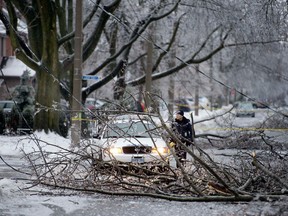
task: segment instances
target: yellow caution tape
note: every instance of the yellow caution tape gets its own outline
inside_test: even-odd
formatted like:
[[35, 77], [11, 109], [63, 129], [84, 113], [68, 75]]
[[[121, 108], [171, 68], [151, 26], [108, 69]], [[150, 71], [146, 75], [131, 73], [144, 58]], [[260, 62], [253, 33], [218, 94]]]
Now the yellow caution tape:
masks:
[[[288, 131], [288, 128], [205, 128], [205, 131], [215, 130], [230, 131], [234, 131], [232, 130], [237, 131]], [[195, 128], [195, 130], [200, 129], [202, 128]]]
[[93, 119], [88, 119], [78, 118], [71, 118], [72, 121], [97, 121]]

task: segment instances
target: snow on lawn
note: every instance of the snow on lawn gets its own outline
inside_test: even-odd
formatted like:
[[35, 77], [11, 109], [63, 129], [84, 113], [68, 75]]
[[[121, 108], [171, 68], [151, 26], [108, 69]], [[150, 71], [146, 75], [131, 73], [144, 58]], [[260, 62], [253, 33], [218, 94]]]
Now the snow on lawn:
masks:
[[28, 136], [0, 136], [0, 155], [15, 155], [20, 156], [23, 154], [23, 150], [25, 153], [29, 153], [39, 149], [38, 145], [40, 146], [47, 151], [54, 152], [54, 151], [58, 151], [60, 150], [56, 147], [49, 145], [50, 144], [57, 145], [62, 147], [68, 149], [71, 142], [71, 140], [69, 139], [64, 138], [54, 133], [50, 133], [46, 134], [45, 132], [35, 132], [35, 133]]
[[[224, 119], [231, 114], [225, 114], [225, 113], [232, 108], [232, 105], [228, 105], [230, 106], [225, 106], [220, 109], [211, 111], [210, 110], [202, 109], [199, 110], [198, 116], [195, 115], [195, 112], [192, 112], [193, 116], [193, 120], [195, 124], [194, 126], [196, 135], [197, 134], [202, 133], [208, 132], [207, 131], [211, 130], [214, 132], [212, 133], [219, 132], [216, 128], [220, 128], [219, 127], [218, 123], [223, 124]], [[185, 113], [186, 118], [190, 118], [191, 113]], [[221, 117], [219, 117], [219, 116], [223, 115], [224, 113], [225, 115]], [[213, 119], [214, 117], [218, 117], [217, 118]], [[204, 121], [204, 120], [208, 120], [209, 121]]]

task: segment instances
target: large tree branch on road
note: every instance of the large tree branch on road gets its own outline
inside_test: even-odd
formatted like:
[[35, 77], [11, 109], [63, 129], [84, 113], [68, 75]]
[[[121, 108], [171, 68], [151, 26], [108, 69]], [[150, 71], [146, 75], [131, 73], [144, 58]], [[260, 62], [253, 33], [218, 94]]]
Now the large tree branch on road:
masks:
[[167, 195], [153, 193], [137, 192], [120, 192], [108, 190], [99, 189], [95, 188], [78, 188], [65, 185], [63, 185], [57, 184], [57, 185], [46, 183], [48, 182], [41, 182], [42, 186], [43, 185], [60, 188], [64, 189], [68, 189], [76, 191], [89, 192], [104, 194], [108, 195], [125, 196], [131, 196], [148, 197], [162, 199], [171, 201], [190, 202], [238, 202], [242, 201], [244, 202], [248, 202], [253, 201], [254, 197], [249, 195], [229, 196], [214, 196], [216, 195], [210, 196], [195, 197], [191, 196]]
[[179, 137], [174, 134], [171, 130], [165, 123], [160, 114], [159, 117], [161, 124], [170, 137], [178, 143], [184, 151], [185, 151], [190, 155], [191, 155], [194, 160], [198, 162], [201, 166], [212, 174], [226, 189], [236, 196], [239, 196], [239, 194], [234, 190], [229, 187], [223, 179], [219, 176], [215, 170], [211, 167], [203, 160], [199, 157], [188, 147], [184, 144], [182, 142], [179, 138]]

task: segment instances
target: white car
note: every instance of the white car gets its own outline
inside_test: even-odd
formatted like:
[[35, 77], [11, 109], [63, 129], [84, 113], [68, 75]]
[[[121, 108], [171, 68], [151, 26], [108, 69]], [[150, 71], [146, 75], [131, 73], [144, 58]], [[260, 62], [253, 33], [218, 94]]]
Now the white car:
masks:
[[199, 97], [199, 102], [200, 108], [205, 109], [211, 109], [211, 104], [208, 98], [206, 97]]
[[103, 129], [101, 134], [96, 141], [96, 146], [100, 148], [100, 159], [104, 161], [117, 161], [127, 163], [145, 164], [148, 163], [165, 164], [168, 160], [169, 150], [164, 140], [159, 132], [154, 125], [146, 120], [134, 119], [135, 120], [127, 119], [117, 120], [107, 124]]
[[236, 117], [243, 117], [248, 116], [248, 117], [250, 116], [254, 118], [255, 117], [255, 113], [253, 105], [251, 102], [237, 102], [237, 104], [236, 102], [234, 106], [236, 109]]

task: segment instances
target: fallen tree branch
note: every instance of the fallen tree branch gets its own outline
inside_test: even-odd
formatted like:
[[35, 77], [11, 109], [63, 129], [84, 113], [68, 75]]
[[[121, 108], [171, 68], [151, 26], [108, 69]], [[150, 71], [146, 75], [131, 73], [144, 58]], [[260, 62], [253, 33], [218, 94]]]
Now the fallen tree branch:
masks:
[[249, 195], [227, 196], [206, 196], [200, 197], [182, 196], [170, 195], [172, 194], [167, 195], [150, 193], [130, 192], [119, 192], [97, 189], [93, 188], [76, 188], [68, 186], [63, 186], [46, 183], [42, 182], [41, 184], [57, 188], [66, 189], [77, 191], [88, 192], [97, 193], [116, 196], [114, 195], [121, 196], [132, 196], [147, 197], [163, 199], [171, 201], [188, 202], [231, 202], [236, 201], [240, 202], [241, 201], [248, 202], [253, 201], [254, 197]]
[[283, 181], [277, 176], [271, 172], [266, 168], [259, 163], [256, 157], [256, 155], [253, 155], [253, 159], [252, 164], [256, 167], [262, 171], [266, 174], [274, 179], [287, 189], [288, 189], [288, 184]]
[[224, 139], [229, 137], [231, 136], [224, 136], [215, 134], [205, 133], [203, 134], [201, 134], [195, 135], [195, 138], [207, 137], [211, 136], [209, 137], [214, 137]]
[[231, 112], [234, 108], [234, 105], [232, 108], [221, 114], [213, 116], [210, 118], [205, 118], [205, 119], [194, 122], [194, 124], [202, 123], [203, 122], [212, 120], [225, 115], [226, 114]]
[[28, 175], [29, 175], [30, 177], [31, 173], [24, 172], [18, 169], [17, 169], [9, 164], [4, 160], [2, 156], [0, 156], [0, 161], [1, 159], [3, 163], [10, 168], [15, 171], [23, 174]]

